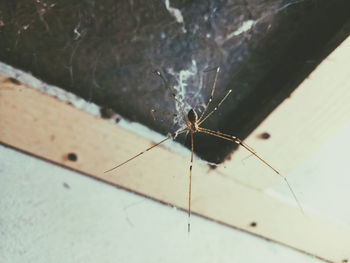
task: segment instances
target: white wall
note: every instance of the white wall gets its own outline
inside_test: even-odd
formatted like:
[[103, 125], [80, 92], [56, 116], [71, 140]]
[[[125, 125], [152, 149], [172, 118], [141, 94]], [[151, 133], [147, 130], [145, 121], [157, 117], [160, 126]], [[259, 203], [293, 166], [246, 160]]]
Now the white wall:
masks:
[[193, 215], [191, 233], [187, 234], [187, 215], [183, 212], [117, 188], [0, 145], [0, 262], [4, 263], [29, 262], [51, 262], [119, 262], [229, 262], [260, 262], [309, 263], [321, 261], [286, 247], [216, 223]]

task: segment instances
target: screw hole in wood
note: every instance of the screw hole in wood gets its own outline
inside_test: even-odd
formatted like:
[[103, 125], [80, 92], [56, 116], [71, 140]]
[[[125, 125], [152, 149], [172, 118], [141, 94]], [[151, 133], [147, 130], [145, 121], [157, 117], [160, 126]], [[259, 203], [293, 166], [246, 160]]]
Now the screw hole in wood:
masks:
[[68, 153], [67, 157], [68, 159], [69, 160], [74, 162], [78, 160], [78, 156], [74, 153]]
[[264, 132], [262, 133], [258, 136], [261, 140], [262, 139], [266, 140], [270, 138], [271, 136], [268, 132]]

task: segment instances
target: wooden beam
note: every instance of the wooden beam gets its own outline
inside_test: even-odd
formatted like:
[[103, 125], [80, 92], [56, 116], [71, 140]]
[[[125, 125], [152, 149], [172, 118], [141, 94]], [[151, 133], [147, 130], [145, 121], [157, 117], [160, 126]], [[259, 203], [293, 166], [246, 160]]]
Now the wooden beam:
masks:
[[[350, 50], [350, 38], [348, 38], [327, 58], [320, 64], [314, 72], [310, 74], [296, 90], [259, 125], [245, 141], [248, 145], [252, 146], [277, 169], [283, 174], [288, 174], [320, 149], [322, 145], [341, 129], [350, 124], [350, 76], [349, 72]], [[227, 170], [235, 173], [235, 179], [245, 184], [258, 189], [264, 189], [276, 183], [280, 179], [272, 173], [253, 158], [246, 158], [250, 155], [243, 149], [239, 149], [232, 156], [232, 160], [226, 163], [224, 169], [220, 168], [223, 173], [227, 174]], [[267, 133], [271, 136], [267, 140], [261, 139], [262, 133]]]
[[[6, 76], [0, 76], [0, 141], [5, 144], [107, 182], [181, 208], [187, 210], [188, 172], [189, 156], [183, 156], [175, 153], [163, 146], [158, 147], [132, 162], [110, 173], [103, 173], [108, 169], [150, 146], [155, 143], [130, 132], [117, 125], [77, 109], [68, 104], [16, 81]], [[307, 213], [304, 216], [296, 206], [289, 205], [257, 189], [249, 180], [244, 181], [244, 176], [254, 175], [254, 184], [258, 177], [261, 188], [265, 187], [277, 178], [270, 170], [255, 161], [256, 165], [242, 164], [242, 158], [248, 156], [246, 152], [239, 152], [231, 162], [224, 165], [228, 168], [212, 169], [205, 165], [196, 163], [193, 170], [193, 212], [203, 216], [275, 241], [331, 262], [341, 262], [345, 259], [350, 259], [350, 230], [348, 226], [337, 224], [319, 216]], [[316, 149], [321, 141], [348, 118], [341, 115], [333, 120], [318, 115], [326, 110], [328, 104], [314, 102], [304, 96], [314, 96], [315, 92], [329, 96], [334, 93], [325, 90], [326, 85], [339, 88], [344, 94], [350, 88], [347, 74], [343, 75], [345, 69], [343, 63], [349, 61], [350, 47], [349, 39], [333, 53], [285, 104], [280, 106], [247, 140], [248, 144], [253, 145], [266, 159], [287, 171], [300, 162]], [[256, 137], [263, 131], [271, 132], [272, 136], [267, 142]], [[322, 120], [332, 121], [332, 128], [322, 127]], [[313, 117], [308, 115], [304, 117], [302, 126], [298, 121], [305, 114], [316, 113]], [[338, 96], [337, 100], [331, 99], [332, 103], [342, 103], [342, 96]], [[299, 148], [294, 149], [296, 143], [303, 145], [302, 155]], [[303, 107], [302, 112], [294, 116], [299, 107]], [[184, 214], [184, 232], [187, 219]], [[313, 135], [314, 139], [310, 141], [307, 137]], [[279, 159], [284, 151], [285, 158]], [[331, 65], [337, 65], [336, 72]], [[270, 174], [266, 178], [263, 173]], [[316, 84], [310, 84], [317, 80]]]

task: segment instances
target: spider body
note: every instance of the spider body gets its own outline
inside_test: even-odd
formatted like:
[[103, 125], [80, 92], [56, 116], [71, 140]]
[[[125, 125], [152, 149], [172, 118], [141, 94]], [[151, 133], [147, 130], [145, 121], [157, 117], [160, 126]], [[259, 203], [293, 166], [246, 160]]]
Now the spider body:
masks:
[[199, 127], [198, 120], [198, 116], [194, 109], [190, 109], [187, 115], [187, 120], [186, 124], [188, 128], [188, 130], [192, 133], [193, 133], [197, 132]]
[[[186, 125], [187, 126], [173, 134], [168, 136], [159, 142], [153, 145], [141, 152], [118, 165], [104, 172], [107, 173], [123, 165], [156, 147], [168, 140], [173, 139], [178, 135], [186, 132], [189, 133], [191, 141], [191, 154], [189, 172], [188, 202], [188, 232], [190, 232], [190, 219], [192, 208], [191, 210], [192, 188], [192, 171], [194, 155], [194, 133], [202, 133], [216, 137], [239, 145], [243, 147], [273, 171], [284, 179], [301, 211], [304, 212], [297, 198], [288, 182], [286, 178], [282, 175], [266, 161], [261, 157], [250, 147], [237, 137], [217, 131], [215, 131], [201, 127], [201, 124], [206, 120], [214, 113], [218, 110], [221, 105], [233, 90], [229, 90], [225, 96], [221, 100], [212, 110], [208, 112], [209, 104], [212, 102], [216, 85], [219, 68], [217, 68], [213, 86], [210, 97], [203, 111], [199, 117], [194, 109], [192, 107], [188, 112], [186, 117], [185, 110], [182, 106], [181, 112], [183, 113], [183, 119]], [[158, 71], [154, 72], [162, 79], [166, 87], [170, 92], [176, 102], [180, 102], [176, 97], [176, 95], [172, 87], [168, 83], [163, 75]], [[177, 116], [177, 113], [172, 115]]]

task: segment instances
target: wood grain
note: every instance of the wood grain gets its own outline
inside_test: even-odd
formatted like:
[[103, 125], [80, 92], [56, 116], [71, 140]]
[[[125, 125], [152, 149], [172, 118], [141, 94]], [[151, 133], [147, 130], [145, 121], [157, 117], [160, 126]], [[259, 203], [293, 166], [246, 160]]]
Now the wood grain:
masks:
[[[7, 76], [0, 76], [0, 139], [2, 143], [69, 168], [118, 186], [187, 210], [188, 172], [189, 156], [183, 156], [175, 153], [163, 146], [158, 147], [132, 162], [110, 173], [103, 173], [108, 169], [150, 146], [154, 143], [130, 132], [115, 124], [77, 109], [70, 105], [8, 78]], [[231, 161], [225, 164], [226, 168], [212, 169], [196, 162], [193, 169], [193, 211], [200, 215], [278, 242], [307, 253], [334, 262], [340, 262], [345, 258], [350, 258], [350, 227], [332, 222], [324, 218], [308, 213], [304, 216], [296, 206], [289, 205], [255, 188], [266, 188], [280, 179], [264, 166], [255, 161], [254, 165], [242, 164], [242, 160], [247, 156], [246, 152], [240, 150]], [[252, 145], [270, 162], [288, 171], [317, 149], [318, 145], [342, 125], [350, 120], [348, 115], [344, 115], [342, 111], [348, 111], [349, 79], [345, 65], [350, 59], [350, 40], [348, 39], [303, 83], [301, 87], [264, 122], [247, 140], [248, 144]], [[258, 135], [267, 130], [272, 136], [267, 140], [258, 139]], [[341, 112], [330, 106], [334, 104], [344, 104]], [[327, 99], [322, 102], [314, 100], [314, 93]], [[77, 160], [68, 160], [71, 153], [76, 155]], [[184, 213], [184, 232], [187, 219]], [[342, 96], [335, 96], [334, 89]], [[327, 119], [327, 125], [323, 125]]]

